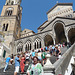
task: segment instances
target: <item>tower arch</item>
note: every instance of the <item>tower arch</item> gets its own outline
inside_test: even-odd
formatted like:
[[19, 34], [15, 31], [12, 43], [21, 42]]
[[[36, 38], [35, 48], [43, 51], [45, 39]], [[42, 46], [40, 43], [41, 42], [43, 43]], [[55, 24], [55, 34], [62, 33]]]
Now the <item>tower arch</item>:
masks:
[[12, 16], [14, 8], [12, 7], [8, 7], [5, 11], [5, 16]]

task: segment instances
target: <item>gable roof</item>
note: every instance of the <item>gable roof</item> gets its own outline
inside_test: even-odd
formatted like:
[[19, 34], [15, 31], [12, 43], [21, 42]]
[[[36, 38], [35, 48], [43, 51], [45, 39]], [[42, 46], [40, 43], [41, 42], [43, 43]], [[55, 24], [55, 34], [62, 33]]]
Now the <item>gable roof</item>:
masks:
[[42, 29], [41, 31], [44, 29], [56, 19], [58, 18], [63, 19], [75, 20], [75, 18], [71, 18], [61, 17], [56, 17], [51, 21], [43, 28]]
[[41, 25], [36, 29], [39, 29], [47, 22], [49, 21], [47, 20]]
[[35, 33], [35, 32], [29, 29], [25, 29], [21, 32], [23, 33], [24, 32], [29, 33], [27, 32], [31, 32]]
[[56, 6], [60, 5], [61, 6], [65, 6], [65, 5], [69, 6], [73, 6], [73, 3], [57, 3], [56, 5], [47, 12], [47, 14], [53, 10]]

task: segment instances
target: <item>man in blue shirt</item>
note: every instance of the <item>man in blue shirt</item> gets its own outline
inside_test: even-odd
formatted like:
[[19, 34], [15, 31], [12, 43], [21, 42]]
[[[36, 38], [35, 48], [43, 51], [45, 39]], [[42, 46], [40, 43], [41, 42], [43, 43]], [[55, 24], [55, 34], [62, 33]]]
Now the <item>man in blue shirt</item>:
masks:
[[15, 70], [14, 75], [17, 75], [18, 71], [19, 72], [20, 60], [21, 60], [19, 54], [18, 54], [15, 59]]
[[6, 72], [6, 70], [10, 61], [11, 61], [10, 54], [6, 59], [6, 65], [3, 72]]
[[34, 49], [32, 53], [32, 59], [35, 55]]
[[45, 47], [46, 52], [47, 51], [47, 47]]

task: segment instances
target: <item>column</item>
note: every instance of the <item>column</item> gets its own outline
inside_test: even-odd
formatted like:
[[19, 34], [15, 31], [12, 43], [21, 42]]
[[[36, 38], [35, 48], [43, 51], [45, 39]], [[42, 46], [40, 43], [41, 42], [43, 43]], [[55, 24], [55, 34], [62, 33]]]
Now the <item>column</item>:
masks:
[[23, 52], [25, 52], [25, 45], [23, 43]]
[[65, 36], [66, 36], [67, 42], [69, 42], [68, 33], [66, 33]]
[[55, 37], [53, 40], [55, 46]]
[[32, 42], [31, 46], [31, 50], [35, 49], [34, 48], [34, 42]]
[[69, 42], [68, 36], [67, 38], [66, 36], [67, 42]]
[[44, 40], [42, 40], [41, 43], [41, 47], [44, 48], [45, 47]]

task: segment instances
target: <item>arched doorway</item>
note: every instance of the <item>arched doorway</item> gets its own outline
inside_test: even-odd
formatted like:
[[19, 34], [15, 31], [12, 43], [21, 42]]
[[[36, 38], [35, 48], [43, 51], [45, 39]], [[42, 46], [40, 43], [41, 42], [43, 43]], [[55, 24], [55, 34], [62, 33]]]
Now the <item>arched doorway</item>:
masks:
[[75, 41], [75, 28], [71, 28], [68, 33], [68, 36], [69, 40], [71, 43], [72, 45]]
[[44, 39], [45, 46], [53, 45], [53, 40], [51, 36], [50, 35], [46, 35]]
[[61, 23], [57, 23], [54, 27], [54, 28], [56, 35], [56, 44], [60, 43], [67, 42], [65, 34], [63, 25]]

